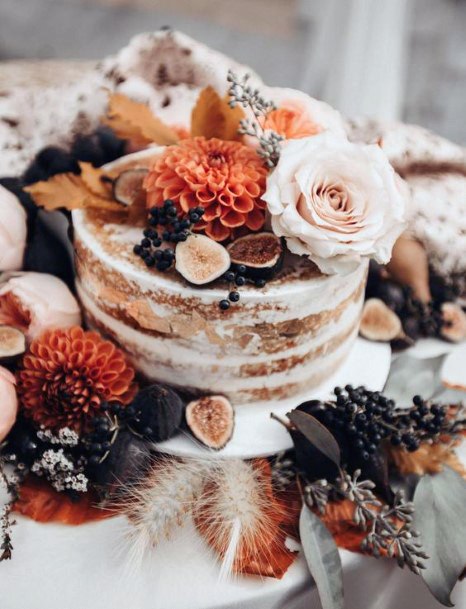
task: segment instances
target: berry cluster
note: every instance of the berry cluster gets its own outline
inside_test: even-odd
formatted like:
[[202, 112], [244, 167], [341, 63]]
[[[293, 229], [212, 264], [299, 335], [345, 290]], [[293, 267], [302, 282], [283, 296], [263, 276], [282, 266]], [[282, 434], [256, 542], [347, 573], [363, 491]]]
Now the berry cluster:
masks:
[[259, 288], [263, 288], [266, 284], [266, 279], [260, 278], [256, 278], [254, 281], [246, 277], [247, 269], [245, 265], [241, 265], [232, 264], [229, 270], [225, 273], [223, 277], [230, 285], [230, 291], [228, 295], [228, 299], [222, 299], [219, 303], [220, 309], [227, 310], [230, 306], [230, 302], [237, 303], [240, 299], [240, 293], [234, 288], [243, 286], [248, 282], [252, 283]]
[[160, 271], [165, 271], [169, 269], [175, 260], [175, 254], [173, 249], [169, 247], [162, 247], [163, 243], [177, 243], [186, 241], [193, 226], [201, 220], [205, 210], [200, 207], [190, 209], [188, 214], [178, 211], [172, 200], [165, 200], [162, 207], [154, 207], [150, 209], [148, 221], [149, 227], [144, 230], [142, 241], [134, 246], [133, 251], [136, 255], [142, 258], [147, 267], [155, 267]]
[[346, 385], [344, 389], [336, 387], [334, 391], [336, 398], [334, 411], [327, 411], [326, 416], [333, 419], [332, 424], [335, 428], [344, 430], [354, 441], [354, 445], [364, 460], [369, 459], [370, 455], [376, 452], [382, 440], [389, 439], [393, 446], [403, 446], [411, 452], [418, 449], [421, 441], [435, 436], [440, 432], [446, 416], [445, 408], [436, 404], [430, 405], [419, 396], [413, 397], [413, 406], [408, 409], [396, 409], [394, 401], [377, 392], [370, 391], [363, 387], [354, 388], [350, 385]]
[[[118, 422], [107, 415], [103, 415], [94, 418], [91, 422], [91, 429], [82, 439], [82, 443], [88, 463], [92, 466], [97, 466], [104, 460], [107, 455], [118, 432]], [[114, 409], [120, 411], [120, 405], [116, 404], [103, 404], [103, 410], [114, 413]]]
[[446, 429], [446, 407], [435, 404], [429, 404], [419, 396], [413, 397], [413, 405], [409, 408], [397, 409], [394, 401], [378, 392], [368, 390], [362, 386], [355, 388], [349, 384], [343, 388], [337, 386], [334, 390], [336, 400], [327, 402], [313, 401], [304, 403], [299, 408], [314, 416], [333, 433], [337, 439], [343, 438], [351, 451], [355, 450], [360, 460], [367, 461], [376, 454], [382, 441], [387, 440], [394, 446], [402, 446], [412, 453], [419, 448], [420, 442], [434, 437]]

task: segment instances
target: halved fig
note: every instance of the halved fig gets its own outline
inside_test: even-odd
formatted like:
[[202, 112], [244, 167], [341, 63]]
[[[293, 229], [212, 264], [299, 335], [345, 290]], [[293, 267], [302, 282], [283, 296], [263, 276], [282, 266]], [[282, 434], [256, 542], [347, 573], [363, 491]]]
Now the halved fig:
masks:
[[442, 304], [441, 308], [443, 324], [441, 330], [441, 336], [446, 339], [452, 342], [460, 342], [466, 338], [466, 314], [458, 304], [451, 302], [446, 302]]
[[375, 298], [370, 298], [365, 303], [363, 309], [360, 327], [360, 334], [365, 338], [375, 341], [390, 341], [397, 338], [403, 334], [401, 320], [382, 300]]
[[189, 282], [195, 285], [201, 285], [209, 283], [222, 276], [230, 268], [230, 257], [225, 247], [204, 235], [192, 234], [183, 242], [178, 243], [175, 253], [176, 262], [175, 267], [178, 272]]
[[121, 204], [128, 207], [139, 201], [145, 197], [145, 192], [143, 188], [143, 181], [148, 172], [148, 170], [144, 168], [136, 168], [124, 171], [116, 178], [113, 184], [113, 195], [115, 200]]
[[279, 271], [282, 265], [284, 256], [284, 248], [281, 239], [271, 232], [262, 232], [258, 233], [252, 233], [237, 239], [228, 245], [227, 249], [230, 255], [231, 262], [236, 265], [244, 265], [246, 268], [246, 273], [249, 277], [254, 278], [270, 279]]
[[24, 353], [26, 349], [26, 339], [24, 333], [12, 326], [2, 325], [0, 328], [0, 363], [9, 363], [13, 361]]
[[216, 450], [222, 449], [232, 437], [234, 426], [234, 410], [232, 405], [224, 396], [218, 395], [212, 395], [200, 398], [191, 402], [187, 405], [185, 414], [188, 427], [196, 439], [209, 448]]

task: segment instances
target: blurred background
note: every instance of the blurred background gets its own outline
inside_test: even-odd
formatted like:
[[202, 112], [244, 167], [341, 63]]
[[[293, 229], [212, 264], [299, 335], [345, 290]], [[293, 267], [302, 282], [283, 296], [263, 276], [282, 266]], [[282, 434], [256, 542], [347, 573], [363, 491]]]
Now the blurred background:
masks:
[[270, 84], [299, 88], [334, 105], [348, 116], [363, 115], [389, 119], [400, 119], [421, 124], [460, 143], [466, 143], [466, 3], [462, 0], [0, 0], [0, 61], [22, 59], [97, 59], [117, 51], [136, 33], [154, 30], [165, 25], [178, 29], [250, 65]]

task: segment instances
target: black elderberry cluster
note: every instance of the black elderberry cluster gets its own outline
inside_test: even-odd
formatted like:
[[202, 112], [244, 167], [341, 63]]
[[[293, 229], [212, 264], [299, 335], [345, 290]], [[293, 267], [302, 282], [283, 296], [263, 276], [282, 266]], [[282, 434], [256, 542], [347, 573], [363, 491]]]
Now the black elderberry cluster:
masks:
[[204, 210], [201, 206], [189, 210], [188, 214], [178, 211], [172, 200], [165, 200], [162, 206], [150, 208], [148, 221], [149, 227], [143, 231], [143, 237], [140, 242], [134, 246], [133, 250], [136, 255], [142, 258], [147, 267], [153, 267], [162, 272], [168, 270], [175, 261], [175, 251], [169, 247], [162, 247], [163, 243], [177, 243], [185, 241], [189, 235], [193, 225], [197, 224], [202, 218]]
[[[113, 440], [115, 436], [115, 431], [116, 423], [112, 422], [111, 418], [105, 415], [95, 417], [91, 422], [91, 429], [82, 439], [82, 444], [87, 461], [92, 466], [98, 465], [105, 457], [108, 452], [111, 448]], [[105, 404], [101, 405], [104, 411], [112, 412], [114, 414], [120, 413], [120, 405], [116, 403], [114, 404]]]
[[377, 392], [371, 391], [362, 386], [355, 388], [347, 384], [344, 389], [337, 386], [334, 391], [336, 397], [334, 409], [327, 408], [323, 415], [326, 425], [343, 431], [351, 440], [351, 446], [354, 446], [363, 460], [369, 460], [371, 456], [376, 453], [382, 440], [388, 439], [393, 446], [403, 446], [409, 451], [416, 451], [419, 447], [421, 441], [435, 436], [440, 432], [445, 421], [446, 413], [445, 407], [434, 404], [430, 405], [419, 396], [414, 396], [412, 407], [405, 409], [396, 409], [394, 401]]
[[247, 282], [252, 283], [259, 288], [263, 288], [266, 284], [266, 279], [262, 278], [258, 278], [252, 280], [246, 276], [247, 270], [246, 266], [241, 264], [238, 265], [232, 264], [229, 270], [224, 274], [223, 279], [230, 284], [230, 291], [227, 299], [222, 299], [219, 303], [220, 309], [225, 310], [229, 309], [231, 302], [235, 303], [240, 300], [240, 293], [234, 288], [244, 286]]

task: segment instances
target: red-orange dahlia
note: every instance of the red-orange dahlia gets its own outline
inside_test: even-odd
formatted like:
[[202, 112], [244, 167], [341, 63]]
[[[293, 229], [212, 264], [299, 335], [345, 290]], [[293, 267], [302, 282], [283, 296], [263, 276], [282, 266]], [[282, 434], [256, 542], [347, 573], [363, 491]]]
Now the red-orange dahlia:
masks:
[[155, 161], [145, 181], [148, 207], [161, 206], [166, 199], [172, 199], [178, 207], [185, 212], [194, 207], [202, 206], [205, 210], [202, 221], [195, 227], [217, 241], [223, 241], [233, 236], [236, 229], [243, 227], [256, 231], [261, 229], [265, 221], [265, 203], [260, 199], [265, 189], [266, 170], [261, 159], [253, 149], [236, 141], [225, 141], [215, 138], [197, 137], [181, 141], [178, 145], [168, 147]]
[[22, 367], [18, 374], [17, 389], [21, 407], [25, 415], [37, 424], [53, 430], [67, 426], [79, 432], [87, 427], [87, 422], [100, 411], [102, 403], [106, 401], [117, 401], [123, 404], [129, 403], [134, 396], [137, 388], [134, 380], [135, 372], [127, 362], [123, 353], [112, 343], [103, 339], [99, 334], [75, 326], [71, 328], [48, 330], [39, 338], [33, 341], [23, 359]]

